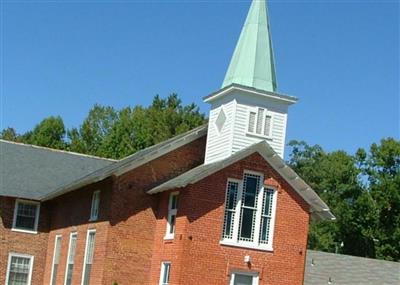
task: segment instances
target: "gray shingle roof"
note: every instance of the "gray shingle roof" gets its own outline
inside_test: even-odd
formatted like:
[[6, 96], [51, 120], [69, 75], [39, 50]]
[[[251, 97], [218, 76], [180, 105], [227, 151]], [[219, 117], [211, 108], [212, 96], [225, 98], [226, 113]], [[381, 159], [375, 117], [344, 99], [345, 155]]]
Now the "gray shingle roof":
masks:
[[90, 156], [29, 145], [0, 140], [0, 195], [38, 200], [42, 196], [61, 186], [106, 166], [114, 163], [114, 161]]
[[199, 127], [160, 143], [137, 152], [136, 153], [118, 161], [58, 150], [30, 145], [11, 142], [0, 139], [0, 196], [7, 196], [45, 201], [51, 199], [57, 196], [84, 186], [101, 180], [112, 175], [119, 175], [186, 144], [207, 134], [207, 124]]
[[359, 257], [308, 250], [307, 253], [304, 285], [321, 285], [325, 284], [340, 285], [356, 285], [360, 284], [367, 285], [396, 285], [400, 284], [400, 263]]

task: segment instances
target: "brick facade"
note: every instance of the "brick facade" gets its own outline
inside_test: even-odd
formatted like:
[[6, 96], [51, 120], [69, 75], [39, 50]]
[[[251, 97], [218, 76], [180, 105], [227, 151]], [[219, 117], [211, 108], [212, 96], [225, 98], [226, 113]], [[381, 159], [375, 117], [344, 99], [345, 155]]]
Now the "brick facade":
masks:
[[[260, 277], [259, 284], [302, 284], [303, 279], [309, 217], [308, 206], [282, 178], [270, 167], [260, 155], [255, 154], [179, 191], [179, 204], [175, 238], [171, 241], [162, 240], [165, 234], [168, 199], [169, 193], [160, 193], [159, 215], [157, 216], [156, 235], [153, 255], [151, 284], [158, 284], [161, 261], [171, 261], [171, 284], [228, 284], [231, 271], [236, 270], [252, 272], [257, 272]], [[242, 179], [244, 170], [251, 170], [263, 173], [265, 178], [272, 178], [278, 182], [277, 210], [273, 246], [273, 252], [271, 252], [220, 245], [223, 221], [226, 183], [228, 178]], [[250, 267], [244, 263], [244, 255], [249, 255], [252, 261]]]
[[[108, 235], [109, 226], [110, 204], [112, 189], [114, 182], [114, 178], [109, 178], [97, 183], [88, 186], [64, 195], [48, 202], [50, 210], [50, 231], [48, 235], [48, 239], [46, 259], [46, 268], [44, 276], [44, 284], [50, 284], [55, 240], [56, 235], [62, 235], [61, 246], [60, 263], [58, 269], [57, 279], [57, 284], [64, 284], [66, 268], [66, 264], [71, 233], [76, 231], [77, 235], [76, 251], [74, 262], [74, 268], [72, 280], [73, 284], [81, 284], [87, 233], [89, 229], [96, 229], [95, 244], [95, 252], [93, 264], [91, 271], [91, 279], [92, 284], [102, 284], [103, 280], [103, 273], [106, 254], [106, 246]], [[92, 197], [94, 191], [100, 190], [100, 207], [98, 220], [89, 222]]]
[[[77, 241], [72, 284], [81, 284], [87, 229], [96, 229], [94, 262], [91, 271], [91, 284], [116, 284], [120, 285], [143, 284], [158, 284], [159, 280], [161, 261], [171, 261], [171, 275], [170, 284], [228, 284], [231, 271], [238, 270], [259, 273], [260, 284], [302, 284], [303, 279], [309, 217], [308, 206], [295, 192], [265, 161], [260, 155], [254, 154], [194, 184], [179, 190], [179, 203], [174, 240], [164, 240], [169, 192], [151, 195], [145, 192], [157, 185], [201, 164], [204, 160], [205, 136], [180, 148], [126, 173], [118, 177], [114, 176], [63, 195], [41, 204], [41, 211], [38, 234], [25, 234], [11, 231], [15, 198], [0, 197], [1, 217], [0, 279], [5, 280], [8, 252], [12, 251], [35, 255], [32, 284], [49, 284], [51, 276], [54, 249], [55, 235], [62, 235], [60, 260], [57, 277], [57, 284], [64, 284], [70, 233], [77, 232]], [[276, 219], [272, 252], [220, 245], [223, 220], [226, 183], [228, 178], [242, 179], [244, 169], [262, 172], [268, 183], [274, 183], [278, 190]], [[89, 222], [92, 195], [95, 190], [101, 190], [99, 219], [94, 222]], [[243, 260], [245, 255], [250, 255], [252, 262], [248, 267]]]
[[156, 217], [158, 205], [158, 197], [146, 194], [147, 190], [204, 162], [205, 136], [195, 141], [146, 164], [119, 177], [117, 185], [114, 189], [111, 205], [111, 225], [107, 247], [107, 261], [105, 279], [105, 284], [110, 284], [115, 281], [120, 285], [127, 284], [148, 284], [153, 253], [153, 244], [155, 236]]
[[48, 205], [45, 203], [40, 206], [40, 216], [38, 226], [38, 234], [25, 233], [12, 230], [14, 211], [16, 199], [15, 198], [0, 196], [0, 283], [5, 282], [8, 259], [9, 253], [13, 253], [26, 254], [34, 256], [34, 259], [32, 275], [32, 284], [44, 284], [43, 280], [46, 257], [48, 234]]

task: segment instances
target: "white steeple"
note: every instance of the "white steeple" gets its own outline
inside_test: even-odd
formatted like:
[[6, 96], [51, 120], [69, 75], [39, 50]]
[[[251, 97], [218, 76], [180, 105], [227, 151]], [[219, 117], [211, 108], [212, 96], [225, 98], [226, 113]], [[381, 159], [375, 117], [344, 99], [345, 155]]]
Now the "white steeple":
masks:
[[206, 150], [205, 163], [209, 163], [223, 159], [238, 151], [262, 140], [266, 140], [275, 151], [283, 158], [284, 152], [288, 106], [298, 101], [295, 97], [275, 93], [276, 85], [275, 68], [265, 0], [253, 0], [247, 17], [222, 86], [222, 89], [204, 98], [204, 101], [211, 104]]

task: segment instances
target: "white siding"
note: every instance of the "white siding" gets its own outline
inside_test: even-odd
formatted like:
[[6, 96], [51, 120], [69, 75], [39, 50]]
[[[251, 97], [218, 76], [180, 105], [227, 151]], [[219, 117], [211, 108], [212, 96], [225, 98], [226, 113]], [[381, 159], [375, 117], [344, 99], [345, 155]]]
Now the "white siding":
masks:
[[[253, 96], [250, 94], [236, 90], [231, 93], [216, 100], [212, 103], [209, 119], [209, 127], [207, 141], [206, 154], [205, 163], [213, 162], [227, 157], [234, 153], [262, 140], [266, 140], [275, 151], [279, 155], [283, 158], [284, 153], [286, 130], [288, 105], [280, 101], [260, 96]], [[271, 128], [271, 134], [269, 138], [253, 134], [248, 134], [248, 126], [249, 112], [255, 108], [264, 108], [268, 112], [263, 115], [272, 115]], [[215, 121], [217, 118], [221, 108], [223, 108], [227, 118], [224, 126], [220, 133], [215, 125]]]
[[[232, 137], [233, 122], [236, 104], [236, 101], [231, 98], [226, 97], [213, 104], [210, 111], [208, 132], [207, 139], [206, 153], [205, 158], [205, 163], [213, 162], [227, 157], [231, 155]], [[215, 122], [222, 107], [226, 116], [226, 120], [220, 132], [219, 132], [217, 126], [216, 128]]]
[[233, 135], [232, 154], [253, 144], [266, 139], [259, 136], [248, 134], [247, 129], [247, 125], [250, 109], [257, 107], [265, 108], [268, 114], [272, 116], [271, 133], [271, 138], [266, 140], [275, 151], [283, 158], [284, 152], [287, 117], [287, 105], [275, 101], [270, 99], [257, 97], [252, 97], [245, 94], [236, 94], [237, 101], [234, 132]]

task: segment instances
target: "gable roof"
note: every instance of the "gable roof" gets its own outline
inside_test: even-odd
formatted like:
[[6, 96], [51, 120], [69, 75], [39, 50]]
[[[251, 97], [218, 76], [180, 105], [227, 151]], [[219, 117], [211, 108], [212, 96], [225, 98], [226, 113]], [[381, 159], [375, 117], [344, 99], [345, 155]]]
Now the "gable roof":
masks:
[[119, 176], [124, 173], [140, 166], [163, 155], [189, 143], [207, 134], [207, 124], [205, 124], [192, 130], [162, 142], [139, 151], [127, 157], [105, 167], [101, 168], [78, 179], [74, 180], [55, 188], [51, 191], [40, 197], [40, 200], [44, 201], [49, 200], [63, 194], [76, 189], [102, 180], [110, 176], [115, 175]]
[[[343, 285], [355, 285], [359, 284], [378, 285], [400, 284], [400, 263], [345, 255], [317, 251], [311, 250], [307, 250], [306, 264], [304, 285], [338, 284]], [[330, 279], [331, 283], [328, 283]]]
[[256, 152], [258, 152], [293, 188], [311, 207], [311, 213], [313, 218], [321, 220], [329, 219], [334, 220], [335, 218], [328, 207], [310, 186], [305, 183], [280, 157], [269, 145], [266, 141], [261, 141], [233, 154], [229, 157], [213, 163], [203, 164], [184, 173], [162, 184], [155, 187], [148, 191], [149, 194], [153, 194], [172, 189], [181, 188], [191, 184], [193, 184], [210, 175]]
[[115, 160], [106, 159], [97, 157], [36, 146], [25, 144], [12, 142], [4, 140], [0, 140], [0, 195], [38, 200], [41, 196], [45, 195], [61, 185], [77, 179], [115, 162]]

